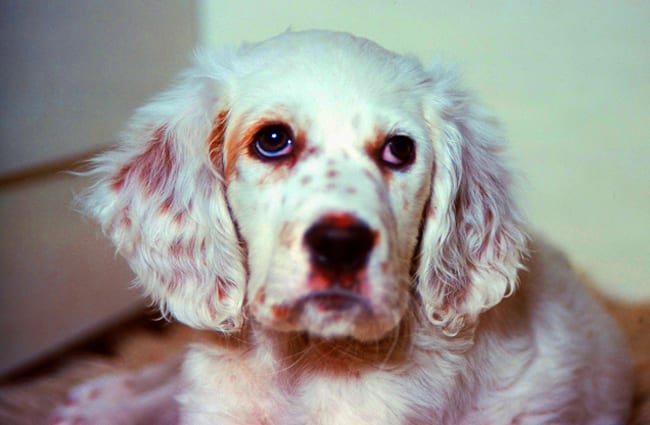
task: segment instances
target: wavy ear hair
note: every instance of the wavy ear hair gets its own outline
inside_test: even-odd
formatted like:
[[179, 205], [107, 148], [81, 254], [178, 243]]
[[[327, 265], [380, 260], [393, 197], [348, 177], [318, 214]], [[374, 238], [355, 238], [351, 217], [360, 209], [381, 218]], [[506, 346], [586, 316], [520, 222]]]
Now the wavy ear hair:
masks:
[[224, 98], [227, 70], [221, 64], [230, 62], [221, 58], [197, 55], [196, 65], [184, 73], [173, 87], [136, 112], [117, 149], [103, 154], [93, 161], [94, 168], [89, 174], [99, 179], [81, 198], [87, 212], [98, 220], [137, 275], [136, 281], [155, 302], [159, 303], [162, 311], [193, 327], [214, 329], [224, 332], [236, 331], [240, 326], [246, 274], [238, 237], [225, 200], [219, 158], [227, 113]]
[[518, 270], [521, 266], [521, 258], [525, 252], [526, 238], [522, 219], [511, 193], [512, 177], [502, 158], [503, 139], [493, 118], [467, 93], [459, 88], [455, 70], [441, 65], [431, 73], [434, 89], [429, 103], [428, 119], [437, 132], [433, 137], [435, 147], [436, 163], [430, 203], [421, 238], [419, 262], [417, 272], [417, 287], [428, 319], [443, 329], [446, 334], [452, 336], [476, 322], [479, 314], [495, 305], [515, 290]]

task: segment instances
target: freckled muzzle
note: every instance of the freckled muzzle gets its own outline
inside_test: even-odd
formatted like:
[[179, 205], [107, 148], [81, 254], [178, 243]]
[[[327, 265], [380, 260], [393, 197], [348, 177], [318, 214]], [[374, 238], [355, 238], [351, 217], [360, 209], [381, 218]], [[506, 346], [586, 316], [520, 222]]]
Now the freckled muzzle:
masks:
[[[265, 284], [256, 296], [256, 302], [251, 304], [252, 313], [263, 326], [282, 331], [303, 331], [326, 338], [352, 337], [359, 340], [368, 341], [380, 338], [397, 325], [404, 311], [405, 287], [401, 279], [401, 271], [394, 267], [400, 263], [392, 263], [389, 236], [382, 220], [368, 221], [338, 205], [326, 205], [303, 202], [307, 206], [321, 210], [311, 214], [311, 219], [304, 218], [295, 222], [311, 223], [304, 227], [290, 226], [300, 242], [279, 250], [282, 254], [267, 275]], [[371, 210], [363, 216], [373, 218], [382, 216]]]
[[[269, 257], [268, 267], [260, 267], [250, 286], [256, 295], [250, 306], [252, 315], [264, 327], [278, 331], [296, 331], [327, 338], [351, 337], [359, 340], [370, 341], [380, 338], [396, 326], [404, 313], [408, 294], [407, 270], [403, 268], [400, 253], [396, 251], [397, 235], [396, 219], [390, 207], [389, 189], [372, 162], [361, 157], [346, 162], [341, 157], [334, 158], [313, 156], [306, 161], [299, 162], [287, 182], [281, 189], [286, 196], [278, 196], [283, 200], [275, 214], [279, 218], [277, 244]], [[267, 243], [259, 251], [267, 249]]]

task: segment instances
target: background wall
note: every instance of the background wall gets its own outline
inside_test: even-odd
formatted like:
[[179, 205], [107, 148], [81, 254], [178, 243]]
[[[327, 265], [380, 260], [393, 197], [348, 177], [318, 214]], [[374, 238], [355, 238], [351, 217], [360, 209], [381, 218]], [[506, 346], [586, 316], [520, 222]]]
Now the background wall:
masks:
[[191, 49], [196, 43], [195, 21], [196, 11], [193, 4], [171, 0], [3, 0], [0, 6], [0, 160], [0, 374], [28, 364], [79, 338], [84, 337], [142, 307], [143, 303], [137, 292], [129, 290], [133, 275], [94, 223], [84, 219], [74, 210], [73, 195], [91, 182], [65, 174], [89, 153], [112, 144], [134, 108], [166, 86], [178, 70], [187, 64]]
[[358, 0], [302, 1], [200, 1], [203, 12], [199, 16], [201, 39], [205, 44], [216, 46], [263, 39], [288, 29], [320, 28], [347, 31], [373, 39], [391, 50], [417, 54], [426, 63], [436, 56], [458, 64], [467, 83], [500, 118], [511, 143], [513, 162], [526, 178], [522, 186], [523, 203], [534, 226], [566, 250], [579, 266], [587, 270], [608, 293], [631, 300], [650, 297], [650, 80], [650, 2], [603, 0], [529, 1], [505, 1], [402, 0], [388, 1]]

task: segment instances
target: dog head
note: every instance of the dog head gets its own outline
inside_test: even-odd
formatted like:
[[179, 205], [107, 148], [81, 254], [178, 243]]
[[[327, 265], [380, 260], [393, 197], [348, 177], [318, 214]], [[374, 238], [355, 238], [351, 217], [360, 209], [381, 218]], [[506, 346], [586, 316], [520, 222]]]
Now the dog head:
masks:
[[268, 41], [228, 51], [201, 54], [174, 87], [137, 112], [118, 149], [100, 156], [94, 164], [100, 181], [87, 193], [86, 204], [133, 267], [143, 288], [168, 312], [189, 325], [229, 332], [240, 328], [245, 317], [272, 330], [305, 332], [324, 337], [352, 337], [362, 341], [379, 339], [398, 325], [411, 305], [418, 305], [429, 320], [452, 336], [513, 290], [525, 239], [518, 213], [510, 194], [511, 177], [501, 158], [502, 142], [495, 123], [466, 92], [459, 88], [453, 72], [445, 66], [426, 71], [417, 60], [394, 54], [369, 41], [341, 33], [315, 32], [286, 33]]

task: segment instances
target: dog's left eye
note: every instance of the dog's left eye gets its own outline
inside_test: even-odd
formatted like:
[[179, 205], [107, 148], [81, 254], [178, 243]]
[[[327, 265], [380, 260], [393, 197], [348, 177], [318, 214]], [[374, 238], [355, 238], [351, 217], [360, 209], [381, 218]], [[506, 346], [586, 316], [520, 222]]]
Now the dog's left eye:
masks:
[[279, 124], [273, 124], [265, 127], [258, 131], [254, 140], [254, 146], [255, 150], [262, 158], [269, 159], [275, 159], [287, 156], [293, 151], [293, 136], [290, 129], [283, 125]]
[[381, 151], [381, 160], [386, 166], [397, 169], [403, 168], [411, 164], [415, 159], [415, 150], [414, 141], [409, 137], [402, 135], [396, 135], [388, 138], [384, 144]]

